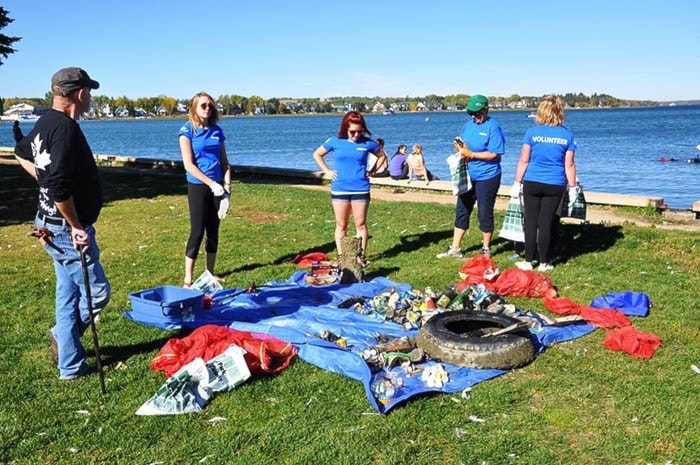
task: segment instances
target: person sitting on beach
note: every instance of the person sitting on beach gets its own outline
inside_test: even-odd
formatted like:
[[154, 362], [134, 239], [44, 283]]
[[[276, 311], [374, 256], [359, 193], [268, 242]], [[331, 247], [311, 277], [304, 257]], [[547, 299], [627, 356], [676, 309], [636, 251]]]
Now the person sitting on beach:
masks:
[[414, 179], [425, 180], [427, 186], [431, 180], [435, 179], [434, 175], [429, 171], [425, 165], [425, 162], [421, 144], [414, 144], [411, 152], [406, 159], [406, 163], [408, 167], [409, 184]]
[[408, 167], [406, 163], [407, 153], [406, 155], [407, 146], [403, 144], [399, 145], [396, 153], [392, 157], [389, 163], [389, 174], [392, 179], [397, 180], [408, 179]]
[[382, 138], [377, 138], [376, 142], [379, 147], [379, 149], [376, 155], [377, 159], [374, 165], [375, 166], [371, 168], [370, 173], [370, 177], [389, 177], [389, 166], [388, 157], [384, 149], [385, 142]]

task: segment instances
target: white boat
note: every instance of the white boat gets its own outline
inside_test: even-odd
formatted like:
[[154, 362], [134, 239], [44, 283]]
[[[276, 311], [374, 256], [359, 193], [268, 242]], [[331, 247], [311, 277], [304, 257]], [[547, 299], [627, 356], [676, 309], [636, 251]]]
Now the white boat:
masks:
[[535, 118], [536, 116], [535, 112], [531, 112], [526, 116], [529, 118]]

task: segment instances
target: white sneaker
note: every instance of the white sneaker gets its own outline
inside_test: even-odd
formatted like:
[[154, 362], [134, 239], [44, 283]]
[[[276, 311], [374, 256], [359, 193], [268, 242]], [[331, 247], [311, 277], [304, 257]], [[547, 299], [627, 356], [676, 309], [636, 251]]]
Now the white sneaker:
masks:
[[554, 269], [554, 266], [550, 264], [544, 263], [542, 263], [538, 266], [537, 271], [540, 272], [546, 272], [550, 271]]
[[445, 252], [437, 254], [435, 258], [443, 258], [450, 257], [461, 258], [463, 257], [463, 253], [459, 250], [453, 250], [450, 246]]
[[520, 261], [515, 263], [516, 267], [521, 270], [526, 271], [532, 271], [533, 269], [531, 262], [525, 261]]

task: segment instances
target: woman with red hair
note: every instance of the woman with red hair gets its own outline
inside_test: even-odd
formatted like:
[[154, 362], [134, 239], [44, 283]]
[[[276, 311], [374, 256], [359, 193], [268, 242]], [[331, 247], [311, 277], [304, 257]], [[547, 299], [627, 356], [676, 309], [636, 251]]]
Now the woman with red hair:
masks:
[[[313, 154], [314, 159], [326, 176], [332, 180], [331, 187], [331, 198], [336, 221], [335, 236], [335, 242], [341, 261], [342, 255], [341, 239], [347, 235], [350, 213], [352, 213], [357, 234], [361, 241], [361, 261], [366, 264], [365, 258], [367, 242], [369, 237], [366, 222], [366, 218], [370, 200], [370, 183], [367, 171], [367, 160], [370, 153], [377, 154], [379, 150], [377, 143], [369, 138], [371, 134], [366, 125], [364, 118], [359, 112], [351, 111], [344, 115], [337, 136], [330, 137], [322, 145], [317, 148]], [[334, 158], [334, 169], [330, 168], [323, 157], [333, 152]]]

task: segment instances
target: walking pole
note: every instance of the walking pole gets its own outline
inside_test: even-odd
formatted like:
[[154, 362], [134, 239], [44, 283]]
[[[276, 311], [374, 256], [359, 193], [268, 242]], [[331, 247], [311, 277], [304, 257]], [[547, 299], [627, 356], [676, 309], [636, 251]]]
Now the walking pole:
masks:
[[88, 269], [84, 250], [80, 250], [80, 255], [84, 281], [85, 292], [88, 305], [89, 316], [95, 354], [102, 395], [106, 394], [104, 378], [104, 373], [103, 373], [98, 339], [93, 311], [91, 292], [89, 281]]

